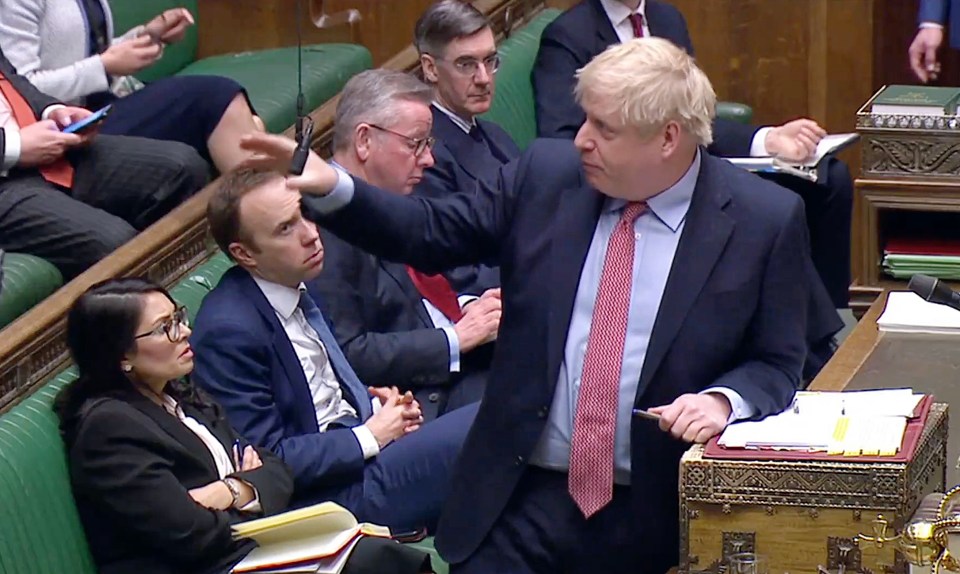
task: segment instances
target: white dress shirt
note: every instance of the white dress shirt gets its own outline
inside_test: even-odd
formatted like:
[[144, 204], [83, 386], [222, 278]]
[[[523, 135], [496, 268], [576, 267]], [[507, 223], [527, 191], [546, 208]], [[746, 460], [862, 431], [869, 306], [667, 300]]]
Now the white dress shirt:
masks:
[[[634, 12], [619, 0], [601, 0], [601, 4], [621, 43], [634, 38], [633, 27], [628, 17]], [[765, 139], [772, 127], [762, 127], [755, 134], [751, 142], [750, 155], [754, 157], [765, 157], [770, 155], [765, 146]], [[642, 26], [645, 38], [651, 36], [647, 18], [645, 12], [646, 4], [645, 0], [641, 0], [635, 13], [639, 14], [643, 17]]]
[[[292, 345], [303, 370], [312, 398], [320, 432], [324, 432], [331, 423], [344, 416], [358, 418], [356, 410], [343, 397], [343, 392], [328, 357], [325, 346], [314, 329], [309, 324], [298, 304], [301, 292], [307, 290], [303, 284], [296, 289], [275, 283], [253, 276], [254, 280], [274, 310]], [[356, 437], [366, 460], [380, 453], [379, 445], [371, 430], [362, 424], [351, 428]], [[370, 398], [374, 411], [378, 412], [380, 405], [379, 400]]]

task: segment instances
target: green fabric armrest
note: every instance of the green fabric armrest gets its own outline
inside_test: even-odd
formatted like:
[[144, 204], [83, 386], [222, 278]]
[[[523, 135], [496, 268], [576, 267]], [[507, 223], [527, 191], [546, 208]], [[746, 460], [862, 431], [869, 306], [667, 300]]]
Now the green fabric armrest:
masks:
[[716, 117], [738, 122], [744, 124], [748, 124], [752, 123], [753, 111], [751, 107], [741, 103], [719, 101], [716, 107]]
[[8, 324], [58, 289], [63, 283], [61, 274], [54, 265], [43, 259], [30, 255], [18, 253], [5, 253], [3, 257], [3, 270], [2, 289], [0, 289], [0, 328]]

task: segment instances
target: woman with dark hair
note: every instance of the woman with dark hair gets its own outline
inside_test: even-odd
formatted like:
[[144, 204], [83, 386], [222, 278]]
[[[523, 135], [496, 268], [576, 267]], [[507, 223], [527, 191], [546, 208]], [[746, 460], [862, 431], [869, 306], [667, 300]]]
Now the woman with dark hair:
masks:
[[[224, 574], [254, 547], [253, 541], [232, 539], [231, 524], [285, 510], [293, 490], [293, 481], [288, 467], [270, 452], [245, 443], [229, 425], [220, 407], [198, 392], [186, 377], [194, 367], [186, 314], [162, 287], [144, 280], [130, 278], [105, 281], [90, 288], [71, 306], [67, 322], [67, 342], [79, 372], [78, 379], [59, 393], [54, 405], [67, 449], [73, 493], [95, 562], [102, 574]], [[362, 540], [344, 571], [356, 574], [377, 572], [415, 573], [423, 571], [425, 554], [390, 541], [370, 538]]]

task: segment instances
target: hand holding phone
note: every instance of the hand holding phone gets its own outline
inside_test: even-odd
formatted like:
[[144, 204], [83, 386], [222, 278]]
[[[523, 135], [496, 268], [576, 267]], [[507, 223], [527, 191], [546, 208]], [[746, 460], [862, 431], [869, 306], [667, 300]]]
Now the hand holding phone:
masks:
[[106, 119], [112, 107], [111, 105], [108, 105], [82, 119], [67, 126], [60, 130], [64, 133], [69, 133], [84, 134], [95, 128]]

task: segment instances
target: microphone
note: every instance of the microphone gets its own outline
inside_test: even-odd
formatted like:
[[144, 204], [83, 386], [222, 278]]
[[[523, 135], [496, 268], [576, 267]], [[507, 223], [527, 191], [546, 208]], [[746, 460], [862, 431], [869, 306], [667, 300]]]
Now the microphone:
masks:
[[911, 277], [907, 287], [913, 292], [925, 300], [934, 303], [946, 305], [954, 309], [960, 310], [960, 294], [953, 290], [944, 282], [937, 278], [922, 274], [916, 274]]
[[302, 0], [297, 0], [296, 14], [297, 20], [297, 77], [298, 91], [296, 103], [297, 115], [295, 130], [295, 138], [297, 145], [292, 157], [291, 163], [287, 172], [292, 175], [302, 175], [309, 153], [313, 130], [313, 122], [311, 118], [304, 114], [305, 100], [302, 83], [302, 53], [303, 49], [302, 40], [302, 20], [303, 16], [302, 5]]

